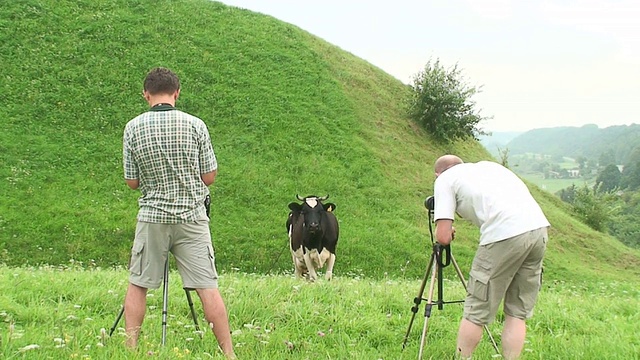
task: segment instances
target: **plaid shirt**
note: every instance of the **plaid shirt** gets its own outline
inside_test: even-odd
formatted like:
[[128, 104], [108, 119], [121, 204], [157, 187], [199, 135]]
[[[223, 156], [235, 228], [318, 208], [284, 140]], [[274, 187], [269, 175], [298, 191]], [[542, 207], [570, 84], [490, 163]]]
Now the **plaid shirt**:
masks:
[[166, 224], [192, 222], [205, 216], [204, 200], [210, 191], [199, 175], [217, 170], [217, 163], [206, 124], [200, 119], [169, 106], [161, 105], [151, 109], [128, 122], [124, 130], [123, 145], [124, 179], [138, 179], [140, 191], [138, 221]]

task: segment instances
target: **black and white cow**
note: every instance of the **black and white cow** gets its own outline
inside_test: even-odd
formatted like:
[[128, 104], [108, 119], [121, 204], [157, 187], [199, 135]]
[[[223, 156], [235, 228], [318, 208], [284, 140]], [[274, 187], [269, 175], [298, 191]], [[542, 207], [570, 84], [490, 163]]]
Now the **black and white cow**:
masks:
[[309, 281], [315, 281], [317, 277], [317, 270], [327, 264], [325, 279], [331, 280], [336, 257], [335, 253], [339, 235], [339, 226], [333, 211], [337, 207], [332, 203], [322, 204], [328, 197], [309, 196], [302, 198], [296, 194], [296, 198], [303, 203], [292, 202], [288, 206], [290, 210], [286, 225], [290, 241], [290, 247], [296, 276], [301, 277], [308, 274]]

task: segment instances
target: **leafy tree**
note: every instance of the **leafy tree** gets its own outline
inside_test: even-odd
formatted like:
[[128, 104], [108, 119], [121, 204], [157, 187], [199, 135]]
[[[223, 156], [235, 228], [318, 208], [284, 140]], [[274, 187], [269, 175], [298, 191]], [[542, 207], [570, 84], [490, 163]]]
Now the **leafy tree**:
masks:
[[591, 189], [585, 185], [581, 189], [573, 185], [561, 190], [556, 193], [562, 200], [573, 205], [574, 212], [588, 225], [592, 228], [599, 231], [606, 231], [620, 241], [628, 246], [640, 248], [640, 192], [627, 192], [620, 196], [610, 193], [600, 192], [597, 188]]
[[601, 171], [596, 180], [594, 189], [600, 192], [611, 192], [619, 187], [622, 175], [616, 164], [609, 164]]
[[569, 203], [569, 204], [573, 204], [575, 200], [576, 194], [576, 188], [575, 184], [572, 184], [572, 185], [564, 189], [562, 189], [555, 194], [560, 197], [562, 201]]
[[610, 234], [625, 244], [631, 247], [640, 248], [640, 215], [628, 214], [622, 214], [611, 219], [609, 227]]
[[606, 230], [606, 225], [610, 220], [609, 208], [605, 198], [598, 195], [597, 191], [591, 189], [585, 185], [585, 186], [576, 189], [574, 202], [573, 203], [574, 210], [579, 217], [590, 227], [593, 229], [601, 232]]
[[622, 173], [622, 177], [620, 183], [621, 187], [627, 189], [632, 190], [636, 190], [640, 188], [640, 146], [637, 146], [632, 152], [629, 156], [628, 161], [624, 165]]
[[613, 164], [617, 164], [615, 154], [613, 150], [612, 149], [608, 149], [607, 151], [601, 153], [601, 154], [598, 161], [600, 167], [605, 167], [608, 165]]
[[575, 160], [578, 165], [580, 172], [580, 173], [584, 173], [586, 169], [587, 158], [583, 156], [578, 156]]
[[500, 159], [500, 164], [507, 168], [509, 167], [509, 163], [508, 158], [509, 150], [507, 147], [503, 148], [498, 147], [498, 151]]
[[636, 191], [627, 191], [621, 196], [620, 205], [620, 211], [615, 214], [610, 220], [609, 225], [609, 233], [625, 244], [632, 247], [640, 248], [640, 192]]
[[411, 96], [409, 100], [409, 116], [415, 121], [420, 124], [437, 139], [444, 142], [451, 142], [458, 139], [471, 138], [478, 140], [480, 135], [488, 135], [479, 126], [480, 122], [487, 119], [474, 110], [475, 104], [470, 98], [481, 90], [477, 88], [468, 86], [464, 80], [457, 66], [446, 70], [437, 59], [434, 63], [430, 60], [425, 66], [424, 70], [418, 73], [413, 80]]

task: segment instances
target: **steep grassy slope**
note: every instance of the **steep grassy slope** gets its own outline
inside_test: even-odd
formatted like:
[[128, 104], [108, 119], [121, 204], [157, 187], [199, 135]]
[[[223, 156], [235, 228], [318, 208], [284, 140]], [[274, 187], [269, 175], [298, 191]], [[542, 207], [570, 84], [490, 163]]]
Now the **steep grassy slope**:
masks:
[[[212, 225], [219, 268], [263, 272], [291, 268], [284, 223], [288, 203], [295, 200], [295, 194], [331, 194], [342, 229], [335, 275], [361, 273], [378, 278], [384, 274], [422, 276], [431, 247], [423, 199], [432, 192], [432, 163], [441, 153], [455, 152], [469, 161], [491, 158], [478, 142], [466, 142], [444, 147], [431, 141], [430, 137], [405, 118], [402, 105], [408, 88], [392, 77], [360, 59], [300, 29], [270, 17], [202, 0], [129, 2], [122, 0], [71, 1], [13, 1], [0, 7], [0, 57], [4, 66], [0, 89], [3, 96], [0, 119], [0, 260], [10, 265], [80, 261], [105, 266], [126, 264], [135, 223], [137, 192], [129, 191], [122, 181], [121, 136], [125, 122], [147, 108], [140, 95], [142, 78], [152, 66], [165, 66], [175, 69], [182, 78], [182, 94], [177, 106], [204, 119], [209, 126], [220, 165], [217, 183], [213, 186]], [[609, 237], [593, 232], [569, 216], [561, 203], [550, 196], [533, 189], [554, 225], [546, 272], [553, 277], [638, 277], [640, 256]], [[460, 264], [467, 268], [476, 245], [477, 229], [461, 221], [454, 251]]]

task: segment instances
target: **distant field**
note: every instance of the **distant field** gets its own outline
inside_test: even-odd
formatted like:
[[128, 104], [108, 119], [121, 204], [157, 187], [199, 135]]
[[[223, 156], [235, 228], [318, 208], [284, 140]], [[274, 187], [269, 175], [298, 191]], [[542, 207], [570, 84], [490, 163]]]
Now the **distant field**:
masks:
[[542, 174], [517, 174], [520, 176], [530, 182], [533, 183], [542, 189], [551, 193], [555, 193], [560, 190], [568, 187], [574, 184], [577, 186], [582, 186], [589, 183], [582, 179], [547, 179], [543, 178]]

